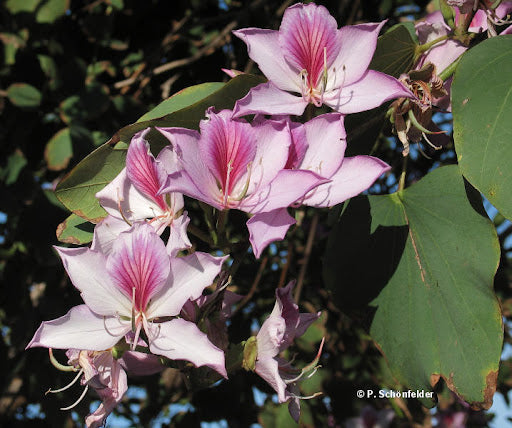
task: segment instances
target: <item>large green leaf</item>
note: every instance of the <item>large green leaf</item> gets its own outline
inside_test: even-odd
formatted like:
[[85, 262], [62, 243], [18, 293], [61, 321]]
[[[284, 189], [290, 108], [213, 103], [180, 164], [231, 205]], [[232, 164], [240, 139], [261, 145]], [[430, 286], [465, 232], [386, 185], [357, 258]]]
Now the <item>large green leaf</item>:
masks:
[[383, 35], [378, 38], [376, 51], [370, 64], [369, 68], [375, 70], [380, 71], [398, 78], [403, 73], [408, 71], [412, 68], [417, 45], [411, 34], [410, 30], [403, 24], [398, 24], [390, 29]]
[[191, 105], [205, 98], [223, 87], [225, 83], [217, 82], [208, 82], [205, 83], [186, 88], [178, 92], [162, 102], [150, 111], [137, 120], [137, 122], [142, 122], [161, 117], [169, 114]]
[[512, 34], [489, 39], [469, 50], [462, 58], [455, 73], [452, 88], [452, 101], [455, 147], [459, 164], [463, 174], [471, 184], [484, 194], [489, 201], [506, 217], [512, 220], [512, 201], [510, 189], [512, 188], [512, 133], [511, 129], [512, 117], [512, 48]]
[[61, 242], [75, 244], [79, 245], [88, 243], [92, 241], [94, 226], [89, 222], [74, 214], [72, 214], [58, 226], [56, 231], [57, 239]]
[[[120, 142], [128, 143], [132, 136], [139, 131], [148, 127], [182, 127], [192, 129], [198, 129], [199, 121], [204, 118], [205, 112], [207, 108], [214, 106], [217, 110], [233, 108], [236, 101], [246, 95], [249, 89], [265, 81], [261, 77], [247, 74], [242, 74], [232, 79], [214, 92], [210, 92], [213, 86], [198, 85], [200, 88], [196, 90], [197, 86], [187, 89], [184, 96], [179, 98], [176, 103], [170, 101], [173, 97], [170, 98], [169, 103], [164, 106], [163, 103], [156, 107], [158, 115], [163, 114], [163, 116], [156, 118], [142, 121], [140, 120], [133, 124], [123, 128], [112, 138], [112, 142]], [[153, 132], [150, 137], [153, 151], [158, 151], [163, 145], [168, 144], [167, 140], [157, 132]], [[198, 93], [204, 93], [209, 93], [209, 95], [202, 99], [198, 100]], [[154, 110], [144, 116], [155, 117]], [[187, 107], [176, 110], [178, 103]], [[170, 111], [166, 111], [163, 107], [167, 107]]]
[[[58, 185], [56, 189], [56, 194], [59, 200], [71, 211], [81, 217], [95, 223], [105, 216], [105, 212], [96, 199], [95, 194], [111, 181], [124, 167], [127, 144], [135, 133], [148, 127], [159, 126], [178, 126], [197, 129], [199, 121], [204, 117], [205, 110], [210, 106], [214, 106], [218, 109], [232, 108], [237, 100], [245, 95], [249, 89], [262, 81], [259, 77], [248, 75], [242, 75], [236, 77], [202, 100], [197, 101], [198, 93], [191, 88], [186, 91], [188, 98], [180, 97], [179, 105], [184, 106], [189, 102], [188, 106], [176, 111], [176, 104], [170, 102], [166, 105], [169, 110], [162, 109], [162, 104], [156, 107], [163, 117], [135, 123], [122, 129], [108, 142], [98, 148], [79, 163]], [[152, 130], [148, 137], [151, 143], [152, 150], [156, 153], [168, 142], [158, 131]]]
[[59, 200], [72, 212], [81, 217], [94, 223], [96, 223], [107, 215], [95, 197], [95, 194], [102, 189], [117, 176], [124, 166], [126, 151], [122, 150], [114, 150], [111, 145], [105, 143], [86, 157], [69, 173], [58, 183], [55, 193]]
[[495, 229], [487, 218], [473, 209], [457, 166], [446, 166], [433, 171], [408, 189], [391, 195], [363, 197], [351, 201], [329, 239], [324, 268], [324, 278], [343, 309], [361, 308], [368, 303], [377, 307], [369, 332], [385, 356], [397, 380], [412, 389], [430, 390], [442, 376], [450, 389], [477, 408], [490, 408], [495, 390], [502, 344], [503, 330], [500, 308], [492, 289], [493, 279], [499, 261], [500, 251]]

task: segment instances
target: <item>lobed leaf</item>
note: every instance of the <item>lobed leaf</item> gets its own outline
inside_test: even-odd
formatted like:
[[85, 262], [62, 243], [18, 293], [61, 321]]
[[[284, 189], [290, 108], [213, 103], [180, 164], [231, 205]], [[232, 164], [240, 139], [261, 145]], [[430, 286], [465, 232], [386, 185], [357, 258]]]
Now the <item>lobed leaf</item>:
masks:
[[94, 226], [86, 220], [74, 214], [72, 214], [58, 226], [56, 231], [57, 239], [61, 242], [79, 245], [88, 243], [92, 241]]
[[505, 35], [488, 39], [468, 51], [462, 58], [455, 73], [452, 86], [452, 102], [455, 148], [462, 173], [471, 184], [475, 187], [506, 217], [512, 220], [512, 199], [509, 192], [512, 187], [512, 127], [512, 73], [512, 35]]
[[345, 310], [369, 304], [377, 308], [369, 331], [387, 360], [394, 375], [398, 381], [412, 389], [430, 390], [442, 376], [449, 388], [475, 408], [490, 408], [495, 390], [503, 338], [503, 328], [500, 308], [492, 288], [494, 275], [498, 265], [500, 253], [496, 231], [489, 220], [474, 210], [466, 194], [464, 183], [456, 166], [446, 166], [433, 171], [408, 189], [391, 195], [360, 197], [350, 202], [330, 237], [325, 259], [324, 272], [326, 283]]

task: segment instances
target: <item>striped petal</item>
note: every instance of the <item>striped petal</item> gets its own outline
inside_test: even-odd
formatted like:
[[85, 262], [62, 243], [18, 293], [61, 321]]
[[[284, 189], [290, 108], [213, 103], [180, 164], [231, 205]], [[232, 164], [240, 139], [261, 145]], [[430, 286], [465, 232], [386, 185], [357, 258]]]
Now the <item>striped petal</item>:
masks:
[[112, 253], [107, 260], [107, 269], [113, 282], [124, 295], [130, 299], [134, 299], [134, 308], [139, 311], [144, 311], [149, 301], [161, 288], [169, 277], [170, 269], [169, 257], [166, 252], [165, 245], [149, 224], [139, 222], [128, 231], [120, 234], [112, 249]]
[[138, 133], [132, 139], [128, 151], [126, 159], [126, 168], [128, 177], [139, 192], [156, 202], [163, 211], [167, 210], [167, 205], [161, 195], [157, 195], [161, 186], [165, 181], [167, 177], [166, 171], [156, 161], [150, 151], [148, 142], [144, 139], [150, 128]]
[[309, 86], [316, 88], [319, 84], [325, 68], [330, 68], [341, 48], [341, 40], [336, 21], [329, 13], [325, 7], [311, 3], [309, 4], [296, 4], [285, 11], [279, 32], [279, 43], [285, 59], [296, 72], [306, 71]]

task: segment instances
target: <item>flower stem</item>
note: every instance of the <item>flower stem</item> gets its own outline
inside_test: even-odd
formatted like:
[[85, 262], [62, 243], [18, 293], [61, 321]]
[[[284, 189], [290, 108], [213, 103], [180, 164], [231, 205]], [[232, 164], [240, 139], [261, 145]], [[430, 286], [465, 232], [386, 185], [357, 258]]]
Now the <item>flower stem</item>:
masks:
[[431, 41], [427, 43], [420, 45], [419, 44], [416, 48], [416, 55], [418, 56], [427, 51], [433, 46], [447, 39], [451, 36], [447, 35], [443, 35], [438, 38]]
[[398, 187], [398, 191], [400, 191], [404, 190], [405, 186], [405, 181], [407, 166], [408, 156], [405, 156], [404, 158], [402, 170], [399, 181]]
[[439, 73], [438, 77], [444, 81], [445, 81], [454, 74], [456, 68], [459, 63], [462, 56], [459, 56], [455, 61], [448, 66], [440, 73]]
[[215, 245], [214, 244], [212, 238], [206, 233], [202, 231], [197, 227], [194, 225], [189, 223], [187, 230], [189, 232], [193, 235], [200, 239], [211, 246]]
[[315, 212], [311, 223], [308, 237], [304, 254], [303, 264], [302, 264], [298, 279], [294, 297], [296, 302], [299, 302], [306, 273], [309, 260], [312, 250], [315, 235], [319, 219], [318, 212]]

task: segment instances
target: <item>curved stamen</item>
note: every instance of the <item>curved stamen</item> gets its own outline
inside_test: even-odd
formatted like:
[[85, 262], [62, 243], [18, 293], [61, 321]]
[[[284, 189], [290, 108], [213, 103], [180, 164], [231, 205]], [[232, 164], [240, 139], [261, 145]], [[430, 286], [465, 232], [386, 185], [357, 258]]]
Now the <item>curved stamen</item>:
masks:
[[251, 166], [252, 166], [252, 162], [250, 162], [247, 166], [247, 178], [244, 186], [238, 197], [237, 197], [233, 200], [240, 201], [246, 196], [249, 187], [252, 169]]
[[73, 408], [80, 403], [85, 396], [88, 390], [89, 386], [90, 385], [86, 385], [83, 392], [82, 393], [78, 399], [71, 405], [67, 407], [61, 408], [59, 409], [63, 411], [69, 410]]
[[49, 393], [58, 393], [64, 391], [68, 389], [77, 382], [77, 381], [84, 372], [83, 369], [80, 369], [77, 374], [71, 382], [67, 385], [59, 389], [50, 389], [44, 394], [46, 395]]
[[125, 200], [122, 198], [121, 197], [119, 193], [119, 188], [117, 188], [117, 196], [118, 206], [118, 210], [121, 215], [122, 218], [131, 228], [132, 224], [129, 220], [128, 220], [124, 214], [123, 210], [121, 206], [121, 202]]
[[54, 356], [53, 354], [53, 350], [52, 348], [48, 348], [50, 361], [54, 367], [61, 371], [73, 371], [75, 372], [79, 369], [77, 369], [73, 366], [68, 365], [64, 365], [58, 362]]

